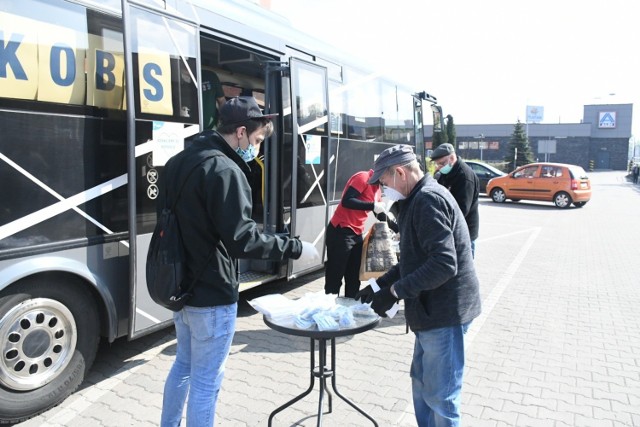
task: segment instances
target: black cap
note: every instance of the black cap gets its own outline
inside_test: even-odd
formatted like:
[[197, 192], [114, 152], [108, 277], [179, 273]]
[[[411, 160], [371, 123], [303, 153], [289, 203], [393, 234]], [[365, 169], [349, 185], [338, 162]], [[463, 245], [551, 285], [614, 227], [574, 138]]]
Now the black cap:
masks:
[[387, 169], [392, 166], [397, 165], [405, 165], [416, 160], [416, 157], [411, 146], [400, 144], [386, 149], [379, 155], [374, 164], [373, 171], [373, 175], [368, 179], [368, 184], [376, 184]]
[[229, 99], [222, 107], [220, 113], [220, 121], [221, 125], [226, 125], [240, 123], [250, 119], [270, 119], [279, 115], [277, 114], [271, 114], [265, 115], [258, 105], [254, 97], [248, 96], [240, 96]]
[[455, 150], [452, 144], [448, 143], [445, 143], [440, 145], [432, 152], [431, 157], [430, 155], [431, 160], [436, 160], [443, 157], [447, 156], [455, 152]]

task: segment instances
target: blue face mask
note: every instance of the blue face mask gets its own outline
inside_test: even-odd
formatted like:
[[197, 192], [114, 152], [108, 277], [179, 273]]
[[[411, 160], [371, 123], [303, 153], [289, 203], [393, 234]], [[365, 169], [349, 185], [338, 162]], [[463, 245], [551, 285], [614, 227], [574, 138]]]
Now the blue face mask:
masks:
[[239, 147], [236, 149], [236, 153], [247, 163], [251, 161], [256, 158], [258, 153], [256, 151], [255, 146], [249, 144], [248, 149], [244, 150]]
[[452, 167], [452, 166], [450, 163], [442, 167], [439, 171], [442, 174], [447, 174], [451, 171]]

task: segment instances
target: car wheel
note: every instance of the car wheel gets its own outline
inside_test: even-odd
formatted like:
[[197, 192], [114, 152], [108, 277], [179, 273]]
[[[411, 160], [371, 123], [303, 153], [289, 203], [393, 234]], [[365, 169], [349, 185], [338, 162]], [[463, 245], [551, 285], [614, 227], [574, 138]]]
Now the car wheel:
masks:
[[575, 202], [573, 203], [575, 207], [580, 208], [584, 206], [587, 202]]
[[493, 201], [497, 203], [501, 203], [505, 202], [506, 198], [506, 194], [504, 192], [501, 188], [494, 188], [491, 192], [491, 197]]
[[0, 342], [3, 350], [0, 356], [0, 422], [17, 422], [34, 416], [60, 403], [76, 390], [83, 380], [96, 355], [99, 339], [99, 320], [97, 307], [89, 290], [76, 282], [69, 286], [69, 280], [30, 280], [17, 287], [12, 294], [0, 297]]
[[558, 192], [554, 197], [554, 204], [559, 208], [567, 208], [571, 206], [572, 200], [571, 196], [568, 193], [564, 192]]

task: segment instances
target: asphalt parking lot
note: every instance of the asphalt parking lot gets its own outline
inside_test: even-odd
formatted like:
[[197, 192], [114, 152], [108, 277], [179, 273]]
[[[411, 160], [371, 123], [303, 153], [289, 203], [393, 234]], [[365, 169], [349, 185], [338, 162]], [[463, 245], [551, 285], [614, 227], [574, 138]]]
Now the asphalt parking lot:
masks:
[[[467, 364], [463, 394], [463, 421], [465, 426], [640, 426], [640, 234], [640, 188], [627, 181], [623, 172], [590, 172], [595, 196], [584, 208], [557, 209], [550, 203], [527, 202], [496, 204], [483, 197], [480, 205], [481, 225], [476, 256], [484, 313], [474, 321], [467, 337]], [[309, 386], [309, 342], [305, 338], [288, 336], [270, 329], [246, 301], [269, 293], [281, 293], [292, 299], [323, 288], [322, 271], [290, 283], [269, 284], [242, 294], [236, 333], [218, 406], [216, 426], [247, 426], [266, 425], [270, 412]], [[81, 389], [59, 406], [18, 426], [153, 426], [159, 423], [163, 385], [175, 352], [175, 337], [171, 328], [134, 341], [119, 340], [110, 345], [102, 344], [94, 367]], [[412, 410], [409, 371], [414, 336], [406, 333], [402, 310], [393, 320], [384, 319], [376, 329], [338, 340], [336, 379], [340, 392], [355, 402], [383, 426], [415, 426]], [[316, 391], [275, 417], [274, 426], [315, 426], [318, 397]], [[372, 423], [335, 397], [332, 414], [323, 415], [324, 426], [364, 426]]]

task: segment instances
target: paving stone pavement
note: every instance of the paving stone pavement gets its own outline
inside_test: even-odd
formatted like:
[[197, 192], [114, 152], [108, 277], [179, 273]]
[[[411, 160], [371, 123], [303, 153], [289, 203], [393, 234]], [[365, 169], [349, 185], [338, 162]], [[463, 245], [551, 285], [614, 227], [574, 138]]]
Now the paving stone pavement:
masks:
[[[464, 426], [586, 426], [640, 426], [640, 287], [638, 278], [640, 246], [640, 187], [627, 182], [623, 172], [592, 172], [594, 197], [585, 207], [560, 210], [548, 204], [522, 202], [497, 205], [483, 197], [480, 208], [481, 224], [476, 261], [482, 288], [483, 314], [474, 321], [467, 335], [467, 364], [462, 401]], [[323, 288], [322, 271], [289, 283], [270, 284], [242, 293], [237, 328], [217, 409], [216, 426], [266, 426], [270, 412], [304, 390], [309, 385], [309, 341], [305, 338], [288, 336], [268, 328], [246, 300], [271, 293], [282, 293], [292, 299]], [[96, 363], [82, 388], [59, 406], [31, 420], [18, 424], [23, 427], [46, 426], [158, 426], [164, 381], [175, 355], [175, 334], [169, 329], [129, 342], [122, 340], [102, 345]], [[375, 418], [380, 426], [414, 426], [409, 374], [414, 335], [406, 333], [402, 310], [393, 320], [384, 319], [376, 329], [353, 336], [337, 339], [337, 384], [339, 391]], [[275, 417], [273, 426], [316, 426], [318, 383], [312, 393]], [[333, 412], [322, 417], [325, 426], [367, 426], [371, 423], [334, 395]]]

